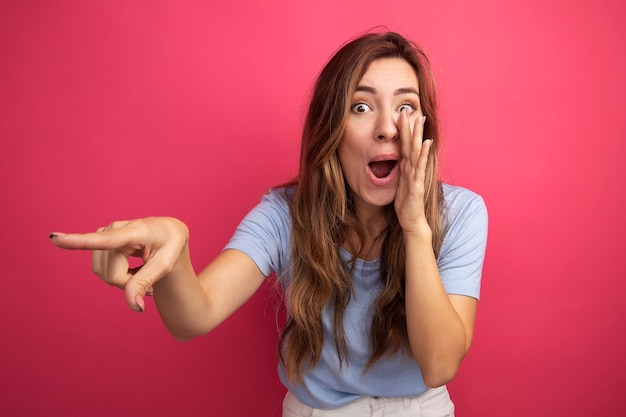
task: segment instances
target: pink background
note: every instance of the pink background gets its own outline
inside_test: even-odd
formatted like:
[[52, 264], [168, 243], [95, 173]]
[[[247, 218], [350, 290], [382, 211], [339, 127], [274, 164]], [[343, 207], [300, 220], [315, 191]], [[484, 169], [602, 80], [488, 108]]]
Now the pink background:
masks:
[[328, 57], [343, 41], [375, 25], [385, 25], [422, 43], [432, 59], [440, 92], [445, 137], [444, 174], [447, 180], [482, 193], [490, 210], [490, 236], [474, 345], [451, 389], [460, 416], [577, 416], [616, 415], [625, 408], [626, 354], [624, 261], [626, 157], [626, 7], [619, 0], [542, 1], [288, 1], [4, 1], [0, 2], [0, 213], [2, 218], [0, 312], [0, 415], [107, 416], [111, 415], [278, 416], [283, 389], [275, 375], [276, 318], [271, 289], [265, 288], [215, 332], [188, 343], [177, 343], [163, 328], [151, 300], [144, 315], [130, 312], [120, 291], [106, 286], [90, 273], [90, 254], [58, 251], [48, 240], [49, 231], [91, 231], [114, 220], [154, 215], [178, 216], [190, 226], [192, 259], [199, 270], [223, 247], [238, 222], [269, 186], [288, 180], [296, 173], [300, 129], [312, 81]]

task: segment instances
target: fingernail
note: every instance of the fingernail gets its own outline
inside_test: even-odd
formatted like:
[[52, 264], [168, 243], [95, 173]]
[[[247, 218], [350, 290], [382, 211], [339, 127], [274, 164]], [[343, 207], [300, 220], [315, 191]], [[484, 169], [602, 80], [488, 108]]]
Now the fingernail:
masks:
[[49, 237], [51, 239], [58, 236], [63, 236], [66, 234], [64, 233], [58, 232], [54, 232], [50, 234]]
[[141, 297], [138, 294], [135, 299], [136, 305], [139, 310], [138, 312], [141, 313], [143, 313], [144, 309], [143, 301]]

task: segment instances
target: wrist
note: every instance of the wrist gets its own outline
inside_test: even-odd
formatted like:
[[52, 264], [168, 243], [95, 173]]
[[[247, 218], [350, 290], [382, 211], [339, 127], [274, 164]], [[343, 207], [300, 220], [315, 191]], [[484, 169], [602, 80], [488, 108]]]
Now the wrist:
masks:
[[410, 241], [416, 243], [420, 242], [427, 243], [430, 245], [432, 244], [432, 230], [426, 221], [424, 221], [414, 227], [408, 228], [403, 228], [403, 235], [406, 243]]
[[155, 290], [161, 287], [167, 287], [171, 285], [176, 285], [180, 278], [190, 274], [195, 274], [191, 262], [188, 245], [188, 241], [186, 241], [177, 258], [173, 265], [165, 272], [159, 280], [154, 283]]

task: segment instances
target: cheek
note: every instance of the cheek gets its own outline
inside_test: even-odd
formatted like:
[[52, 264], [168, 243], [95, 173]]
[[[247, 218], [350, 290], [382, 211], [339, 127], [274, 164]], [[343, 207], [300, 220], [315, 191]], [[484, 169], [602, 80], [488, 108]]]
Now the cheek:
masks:
[[343, 174], [344, 180], [350, 189], [354, 189], [359, 169], [358, 165], [359, 165], [358, 161], [355, 155], [347, 146], [343, 145], [338, 148], [337, 153], [338, 158], [341, 168]]
[[338, 156], [341, 161], [347, 164], [353, 164], [360, 160], [359, 159], [363, 157], [364, 149], [364, 145], [362, 141], [359, 141], [357, 137], [344, 136], [337, 149]]
[[345, 167], [351, 164], [351, 160], [354, 159], [355, 153], [355, 149], [352, 138], [348, 135], [344, 135], [344, 136], [339, 144], [336, 152], [339, 160], [342, 166], [345, 170]]

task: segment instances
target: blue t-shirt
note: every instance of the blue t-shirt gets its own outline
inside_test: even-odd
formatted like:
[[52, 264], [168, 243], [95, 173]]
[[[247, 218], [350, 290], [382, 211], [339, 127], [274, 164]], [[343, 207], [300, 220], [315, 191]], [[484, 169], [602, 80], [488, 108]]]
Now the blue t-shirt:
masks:
[[[363, 371], [370, 357], [369, 344], [369, 330], [372, 320], [372, 304], [382, 288], [380, 277], [380, 259], [368, 261], [357, 259], [352, 278], [354, 293], [347, 307], [344, 318], [344, 327], [348, 344], [349, 358], [341, 369], [334, 343], [333, 326], [333, 313], [330, 308], [323, 314], [324, 336], [324, 345], [320, 359], [315, 368], [304, 376], [304, 384], [291, 385], [281, 364], [278, 371], [281, 381], [300, 401], [312, 407], [324, 409], [335, 408], [364, 396], [393, 397], [406, 397], [418, 395], [426, 390], [419, 367], [412, 357], [402, 352], [394, 356], [384, 357], [365, 373]], [[487, 237], [487, 210], [480, 196], [464, 188], [443, 184], [444, 197], [447, 208], [445, 212], [445, 233], [437, 262], [443, 284], [448, 293], [478, 298]], [[262, 200], [242, 221], [226, 248], [235, 249], [247, 254], [266, 276], [274, 272], [284, 288], [288, 287], [291, 278], [289, 272], [291, 229], [291, 219], [284, 189], [275, 189], [265, 195]], [[342, 249], [342, 256], [346, 261], [351, 259], [351, 254]]]

